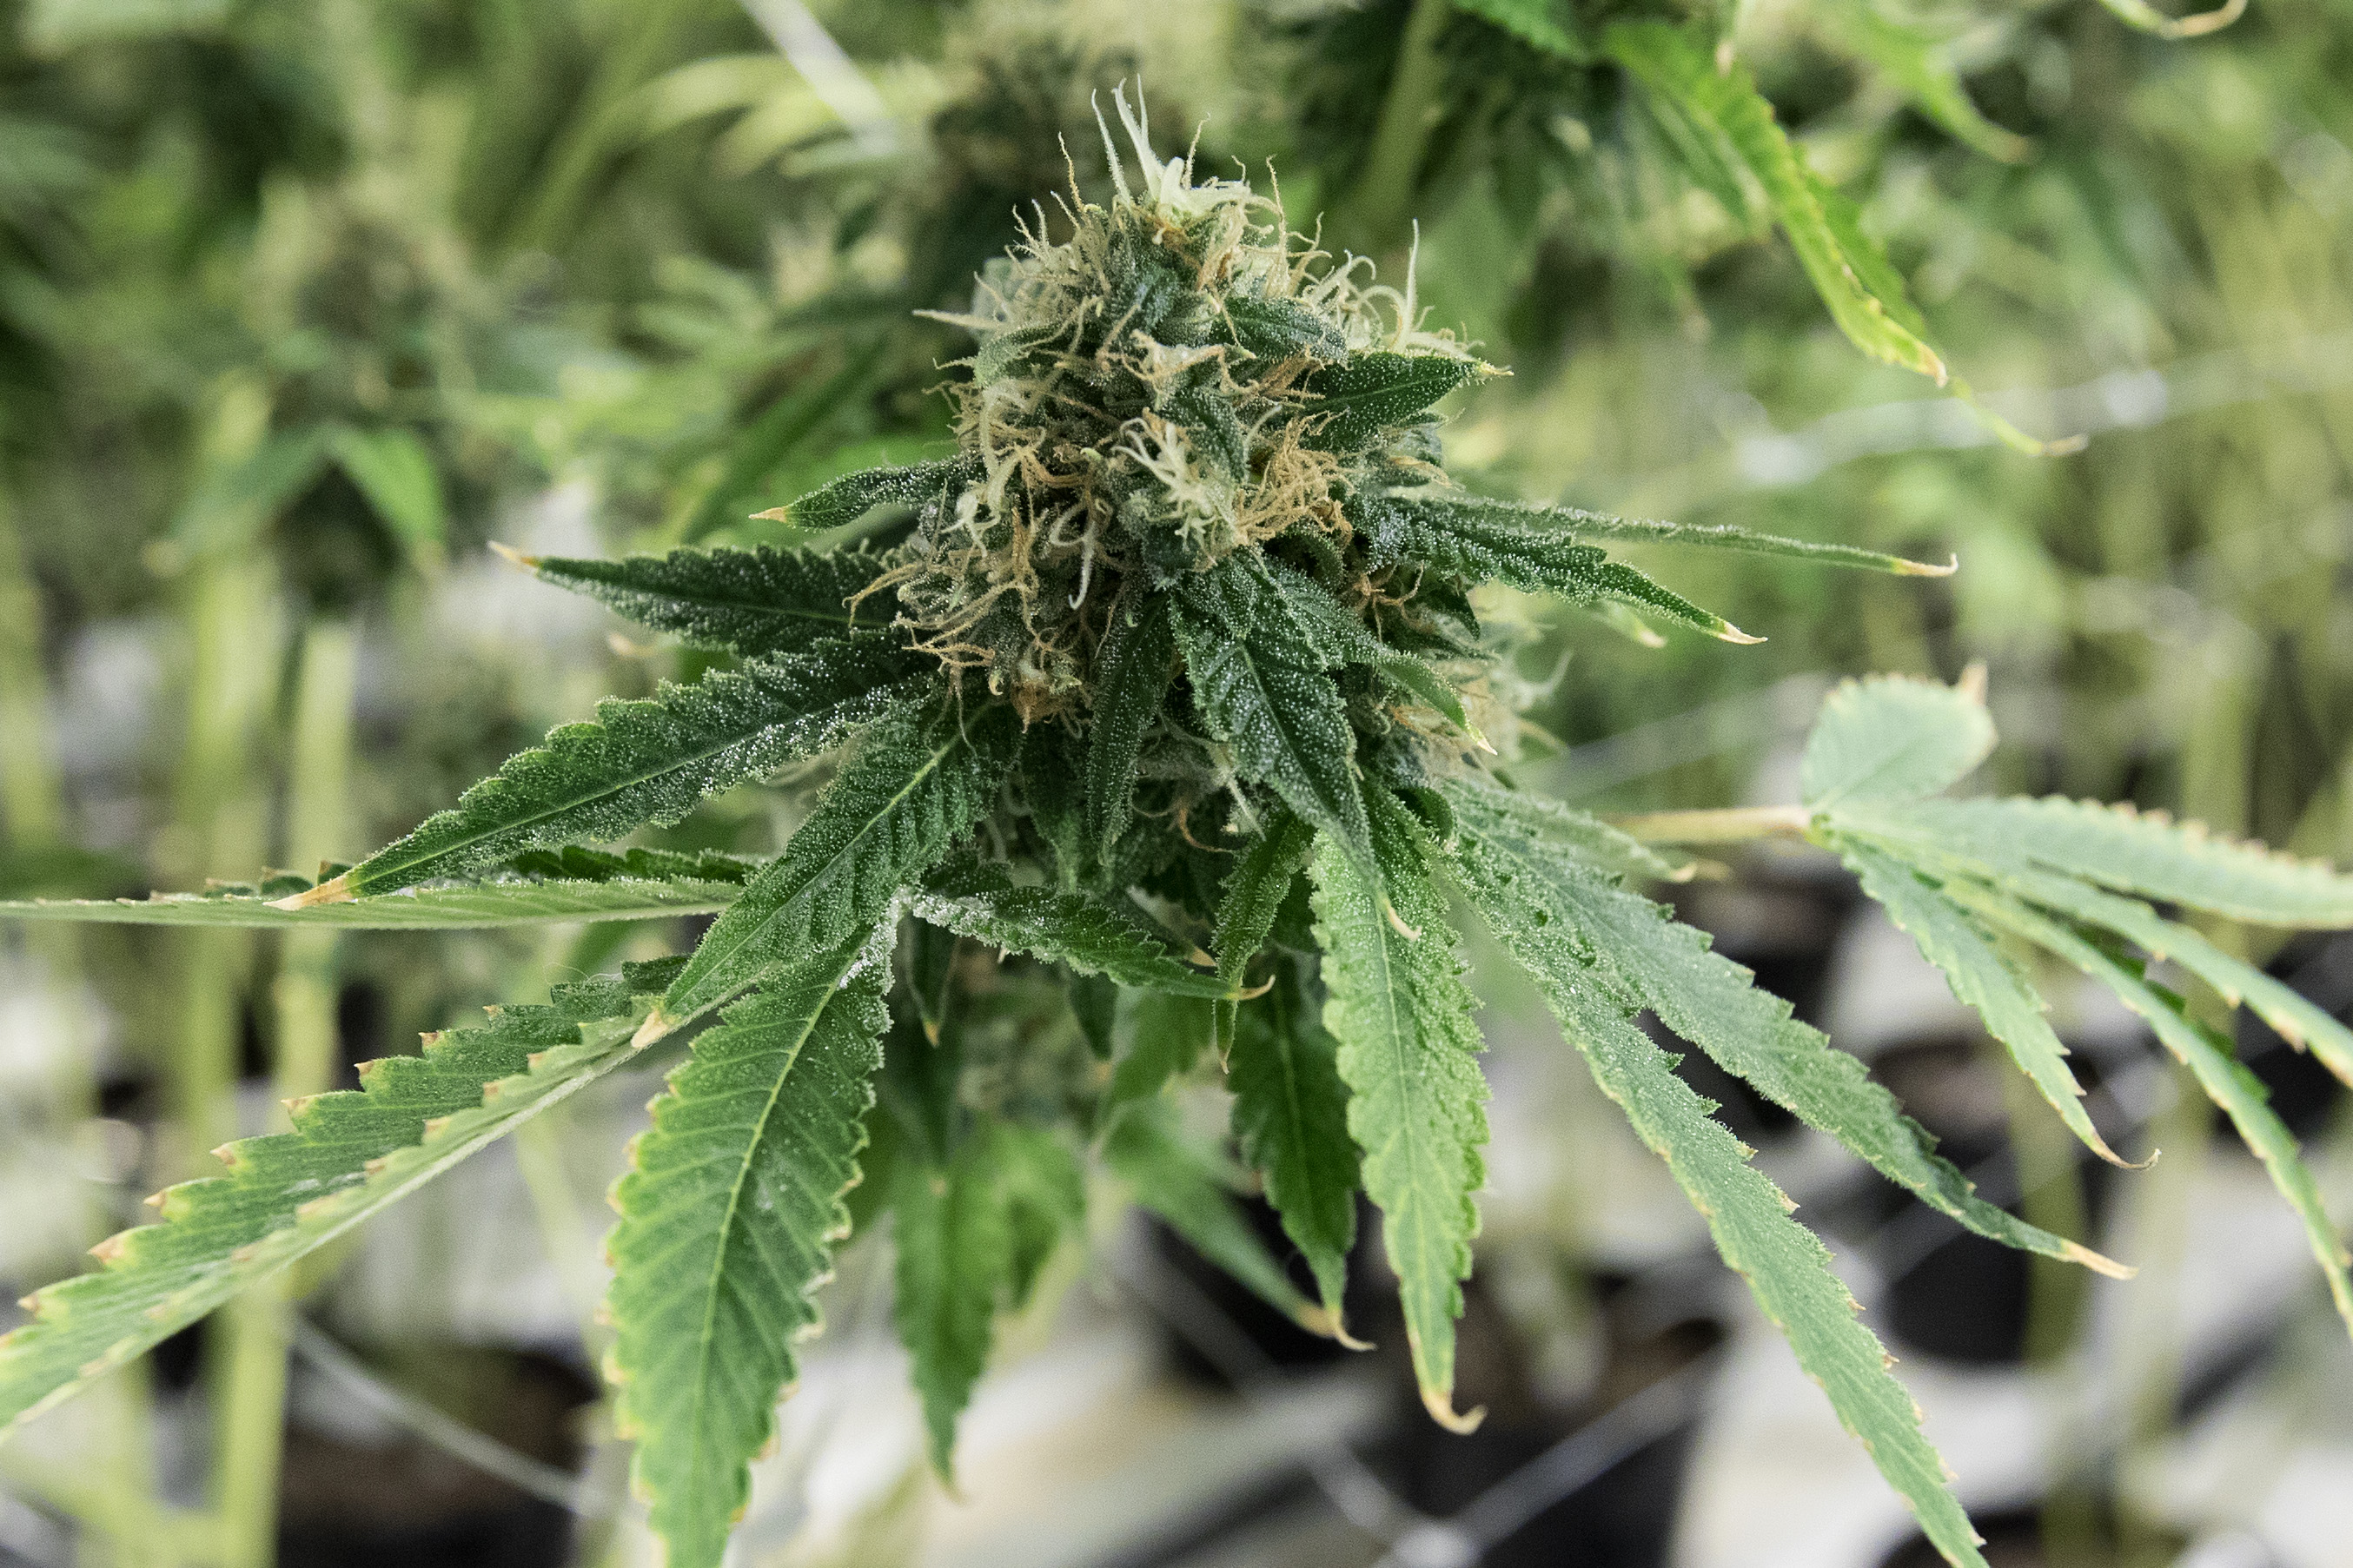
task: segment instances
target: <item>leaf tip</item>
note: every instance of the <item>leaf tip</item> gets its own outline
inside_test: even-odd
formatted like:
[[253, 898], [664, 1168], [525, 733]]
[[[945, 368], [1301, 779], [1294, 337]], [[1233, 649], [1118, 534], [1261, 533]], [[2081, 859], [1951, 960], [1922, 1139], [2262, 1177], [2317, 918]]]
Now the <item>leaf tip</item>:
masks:
[[354, 901], [357, 896], [351, 889], [347, 873], [285, 899], [272, 901], [269, 907], [286, 911], [295, 911], [321, 905]]
[[2077, 1264], [2103, 1276], [2121, 1280], [2128, 1280], [2137, 1277], [2137, 1267], [2122, 1263], [2074, 1242], [2066, 1242], [2059, 1254], [2062, 1260]]
[[1459, 1436], [1466, 1436], [1475, 1431], [1482, 1422], [1486, 1412], [1482, 1406], [1464, 1413], [1458, 1413], [1452, 1408], [1451, 1391], [1425, 1384], [1419, 1391], [1425, 1409], [1434, 1421], [1448, 1431]]
[[1714, 635], [1720, 640], [1738, 646], [1752, 646], [1767, 642], [1767, 637], [1748, 634], [1728, 621], [1723, 621]]
[[677, 1020], [658, 1005], [648, 1016], [632, 1037], [630, 1043], [633, 1049], [640, 1049], [664, 1037], [676, 1027]]
[[1952, 552], [1947, 563], [1941, 564], [1898, 558], [1893, 569], [1894, 574], [1939, 578], [1953, 575], [1959, 568], [1958, 552]]
[[541, 557], [527, 554], [500, 542], [489, 541], [486, 545], [491, 552], [512, 565], [526, 571], [535, 571], [541, 563]]

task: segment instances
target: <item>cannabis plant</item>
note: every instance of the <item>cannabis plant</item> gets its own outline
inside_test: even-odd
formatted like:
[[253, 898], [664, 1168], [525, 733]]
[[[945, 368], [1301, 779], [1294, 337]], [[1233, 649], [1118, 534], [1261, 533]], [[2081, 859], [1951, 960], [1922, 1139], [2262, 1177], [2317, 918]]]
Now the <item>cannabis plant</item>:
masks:
[[[1082, 1233], [1092, 1163], [1300, 1323], [1339, 1338], [1360, 1190], [1373, 1204], [1425, 1405], [1456, 1430], [1454, 1330], [1477, 1227], [1486, 1093], [1452, 912], [1465, 906], [1532, 974], [1599, 1081], [1703, 1212], [1718, 1246], [1951, 1563], [1982, 1562], [1942, 1464], [1823, 1248], [1637, 1020], [1645, 1013], [1933, 1207], [1987, 1237], [2114, 1274], [2120, 1265], [1989, 1205], [1865, 1071], [1636, 888], [1677, 870], [1654, 843], [1802, 833], [1844, 856], [2082, 1138], [2106, 1154], [2017, 954], [2039, 949], [2088, 971], [2144, 1014], [2270, 1165], [2350, 1318], [2345, 1257], [2294, 1146], [2220, 1035], [2147, 971], [2159, 957], [2264, 1016], [2353, 1080], [2353, 1035], [2157, 904], [2290, 925], [2353, 925], [2353, 879], [2137, 816], [2068, 802], [1941, 798], [1994, 741], [1976, 691], [1894, 679], [1842, 688], [1811, 738], [1800, 805], [1609, 825], [1517, 791], [1496, 766], [1515, 688], [1472, 596], [1493, 582], [1608, 617], [1754, 640], [1605, 552], [1609, 540], [1674, 542], [1911, 574], [1946, 570], [1852, 549], [1482, 500], [1449, 483], [1432, 408], [1492, 369], [1419, 320], [1415, 299], [1293, 234], [1276, 200], [1155, 156], [1122, 102], [1140, 182], [1113, 155], [1110, 205], [1071, 197], [980, 282], [951, 458], [845, 477], [781, 510], [831, 549], [703, 549], [616, 562], [516, 557], [521, 565], [730, 661], [554, 733], [401, 840], [347, 868], [132, 903], [12, 905], [16, 916], [279, 927], [446, 928], [715, 914], [691, 952], [572, 984], [364, 1068], [361, 1088], [292, 1103], [292, 1131], [223, 1149], [227, 1173], [160, 1194], [161, 1222], [104, 1243], [100, 1270], [45, 1289], [0, 1350], [0, 1415], [41, 1410], [612, 1070], [685, 1045], [616, 1193], [609, 1368], [640, 1491], [675, 1565], [716, 1564], [841, 1240], [889, 1216], [898, 1315], [942, 1472], [999, 1314], [1029, 1297], [1054, 1249]], [[773, 858], [595, 847], [820, 757], [832, 773]], [[1189, 1140], [1164, 1089], [1219, 1070], [1231, 1099], [1231, 1149], [1270, 1201], [1303, 1269], [1264, 1251], [1234, 1206], [1228, 1152]]]

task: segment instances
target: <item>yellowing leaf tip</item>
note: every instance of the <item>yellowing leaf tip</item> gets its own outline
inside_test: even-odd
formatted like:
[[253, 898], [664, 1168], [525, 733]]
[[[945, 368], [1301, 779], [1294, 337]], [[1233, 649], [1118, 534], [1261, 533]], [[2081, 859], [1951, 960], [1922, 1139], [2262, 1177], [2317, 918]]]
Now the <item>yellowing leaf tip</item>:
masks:
[[490, 541], [487, 546], [491, 552], [512, 564], [527, 571], [536, 571], [543, 558], [524, 553], [498, 541]]
[[1447, 1430], [1457, 1435], [1466, 1436], [1475, 1431], [1484, 1420], [1485, 1412], [1482, 1406], [1464, 1413], [1458, 1413], [1453, 1409], [1450, 1391], [1424, 1384], [1420, 1392], [1425, 1409], [1433, 1420]]
[[1894, 574], [1932, 577], [1950, 576], [1957, 571], [1959, 564], [1957, 553], [1952, 552], [1947, 563], [1941, 564], [1899, 558], [1893, 569]]
[[353, 901], [357, 898], [349, 886], [348, 875], [338, 877], [285, 899], [272, 901], [269, 907], [289, 911], [296, 911], [315, 906]]
[[641, 1048], [660, 1039], [675, 1028], [677, 1021], [658, 1005], [649, 1015], [633, 1036], [630, 1043], [633, 1048]]

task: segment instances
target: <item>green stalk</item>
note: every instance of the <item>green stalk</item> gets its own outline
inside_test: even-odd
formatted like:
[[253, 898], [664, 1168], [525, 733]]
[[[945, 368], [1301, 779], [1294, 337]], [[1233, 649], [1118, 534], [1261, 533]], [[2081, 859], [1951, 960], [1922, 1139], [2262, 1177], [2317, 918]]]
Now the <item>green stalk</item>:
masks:
[[1345, 207], [1351, 230], [1372, 250], [1393, 247], [1401, 237], [1413, 205], [1414, 187], [1432, 127], [1443, 68], [1435, 50], [1436, 41], [1452, 12], [1451, 0], [1417, 0], [1402, 37], [1396, 68], [1390, 79], [1365, 166]]
[[[268, 1568], [274, 1562], [284, 1429], [290, 1277], [279, 1276], [248, 1291], [227, 1309], [228, 1352], [218, 1425], [217, 1506], [225, 1568]], [[357, 667], [357, 633], [349, 622], [321, 617], [307, 627], [301, 647], [293, 705], [287, 847], [289, 858], [302, 867], [331, 858], [343, 846], [353, 742], [353, 712]], [[288, 1102], [332, 1089], [337, 1051], [336, 932], [301, 930], [285, 935], [271, 994], [276, 1027], [274, 1089]]]
[[[185, 608], [190, 634], [187, 732], [175, 794], [175, 823], [158, 847], [160, 868], [170, 882], [191, 883], [221, 869], [250, 875], [264, 856], [263, 804], [254, 786], [252, 758], [276, 671], [272, 580], [267, 565], [222, 559], [201, 561], [190, 574]], [[258, 1524], [254, 1517], [253, 1479], [246, 1471], [257, 1424], [275, 1427], [283, 1377], [283, 1345], [266, 1302], [261, 1308], [236, 1307], [218, 1318], [215, 1357], [206, 1371], [213, 1399], [216, 1458], [212, 1502], [219, 1561], [226, 1568], [269, 1568], [274, 1552], [274, 1467], [264, 1484], [271, 1488], [271, 1517]], [[237, 1133], [236, 1104], [241, 982], [251, 963], [251, 943], [245, 932], [189, 932], [183, 937], [178, 1047], [168, 1063], [174, 1103], [192, 1146], [186, 1169], [201, 1172], [209, 1162], [195, 1152], [232, 1140]]]

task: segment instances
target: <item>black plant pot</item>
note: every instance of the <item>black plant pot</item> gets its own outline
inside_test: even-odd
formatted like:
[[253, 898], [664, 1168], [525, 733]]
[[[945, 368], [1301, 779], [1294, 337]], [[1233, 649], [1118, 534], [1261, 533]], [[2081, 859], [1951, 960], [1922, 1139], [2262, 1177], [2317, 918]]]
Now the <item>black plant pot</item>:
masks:
[[[1886, 1184], [1873, 1184], [1861, 1206], [1884, 1285], [1881, 1309], [1890, 1333], [1912, 1352], [1968, 1366], [2017, 1365], [2024, 1358], [2029, 1325], [2031, 1261], [2028, 1255], [1963, 1229]], [[1937, 1152], [1968, 1174], [1983, 1196], [2015, 1214], [2021, 1194], [1999, 1075], [2009, 1068], [1992, 1061], [1982, 1040], [1956, 1035], [1918, 1039], [1880, 1053], [1872, 1071], [1937, 1141]], [[2080, 1148], [2074, 1154], [2090, 1226], [2088, 1238], [2095, 1246], [2110, 1188], [2111, 1167]], [[2098, 1084], [2096, 1063], [2091, 1052], [2077, 1051], [2070, 1061], [2088, 1091]]]
[[[385, 1442], [334, 1435], [296, 1421], [287, 1432], [279, 1542], [279, 1568], [563, 1568], [571, 1557], [573, 1516], [565, 1508], [524, 1493], [405, 1432]], [[572, 1471], [581, 1458], [574, 1424], [577, 1410], [595, 1397], [594, 1385], [580, 1370], [550, 1357], [459, 1346], [406, 1347], [403, 1361], [434, 1365], [456, 1385], [474, 1391], [462, 1419], [518, 1452], [560, 1470]]]

